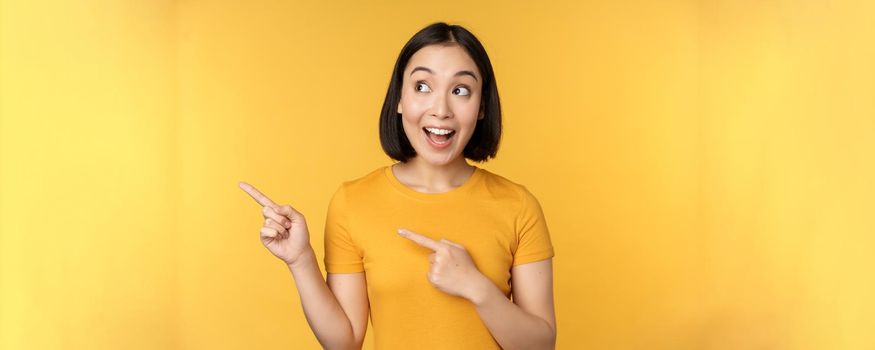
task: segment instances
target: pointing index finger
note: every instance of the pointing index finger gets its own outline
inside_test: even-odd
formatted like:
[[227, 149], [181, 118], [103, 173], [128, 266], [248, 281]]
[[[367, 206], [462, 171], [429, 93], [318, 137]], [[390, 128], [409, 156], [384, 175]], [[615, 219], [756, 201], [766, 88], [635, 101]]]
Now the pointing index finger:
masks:
[[242, 189], [254, 199], [258, 203], [262, 206], [269, 206], [273, 208], [278, 206], [274, 202], [265, 195], [259, 191], [251, 185], [245, 182], [240, 181], [238, 186]]
[[405, 229], [399, 229], [398, 234], [416, 243], [421, 246], [431, 249], [433, 251], [437, 251], [441, 245], [439, 243], [429, 238], [424, 236]]

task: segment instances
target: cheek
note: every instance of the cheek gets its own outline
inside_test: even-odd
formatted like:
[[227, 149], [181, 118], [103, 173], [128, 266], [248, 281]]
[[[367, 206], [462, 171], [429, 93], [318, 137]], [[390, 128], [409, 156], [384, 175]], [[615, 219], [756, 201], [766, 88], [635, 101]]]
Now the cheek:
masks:
[[427, 100], [422, 98], [404, 98], [401, 102], [402, 107], [404, 114], [414, 116], [419, 116], [427, 110], [429, 105]]
[[466, 123], [476, 124], [477, 118], [479, 114], [480, 106], [479, 99], [473, 98], [466, 101], [459, 101], [459, 103], [454, 106], [455, 113], [461, 123]]
[[408, 136], [408, 138], [414, 137], [420, 129], [419, 124], [419, 118], [416, 116], [419, 114], [414, 114], [409, 112], [405, 109], [403, 115], [401, 116], [402, 120], [402, 126], [405, 132]]

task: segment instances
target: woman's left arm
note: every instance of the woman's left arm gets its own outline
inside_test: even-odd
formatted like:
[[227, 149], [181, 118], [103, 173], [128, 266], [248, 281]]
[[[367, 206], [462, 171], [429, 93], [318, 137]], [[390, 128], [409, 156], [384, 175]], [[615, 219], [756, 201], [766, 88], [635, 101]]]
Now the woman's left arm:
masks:
[[475, 306], [480, 317], [498, 343], [505, 349], [554, 349], [556, 341], [556, 326], [553, 296], [552, 258], [544, 260], [518, 265], [511, 269], [513, 303], [490, 281], [485, 277], [469, 298]]
[[427, 278], [438, 289], [448, 294], [465, 298], [474, 304], [480, 317], [492, 335], [503, 349], [555, 349], [556, 323], [554, 314], [552, 276], [552, 258], [517, 265], [511, 268], [511, 275], [513, 303], [507, 299], [503, 292], [488, 278], [478, 270], [470, 255], [462, 245], [445, 239], [437, 241], [406, 229], [399, 229], [398, 234], [435, 253], [428, 255], [430, 266]]

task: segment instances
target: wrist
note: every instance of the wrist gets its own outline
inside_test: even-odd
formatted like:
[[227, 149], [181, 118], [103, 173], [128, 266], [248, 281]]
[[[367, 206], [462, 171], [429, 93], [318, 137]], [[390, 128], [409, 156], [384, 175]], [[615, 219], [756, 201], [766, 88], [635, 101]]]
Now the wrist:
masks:
[[300, 254], [294, 261], [290, 262], [286, 262], [286, 263], [290, 270], [294, 271], [295, 270], [300, 270], [301, 268], [308, 267], [306, 266], [312, 264], [316, 261], [315, 257], [315, 253], [312, 248], [313, 247], [308, 247], [305, 251]]
[[484, 275], [478, 273], [478, 277], [473, 284], [471, 291], [467, 299], [476, 306], [480, 306], [493, 297], [494, 293], [499, 289]]

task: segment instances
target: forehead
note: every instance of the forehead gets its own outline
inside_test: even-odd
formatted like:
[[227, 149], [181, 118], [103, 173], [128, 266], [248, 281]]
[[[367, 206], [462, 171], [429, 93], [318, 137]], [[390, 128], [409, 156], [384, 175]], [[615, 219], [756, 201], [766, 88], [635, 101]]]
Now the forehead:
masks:
[[442, 45], [429, 45], [422, 48], [412, 55], [405, 69], [405, 79], [409, 74], [409, 72], [417, 66], [421, 66], [429, 68], [437, 75], [442, 75], [451, 76], [461, 70], [468, 70], [476, 73], [479, 78], [480, 74], [475, 62], [461, 46], [453, 44], [448, 46]]

